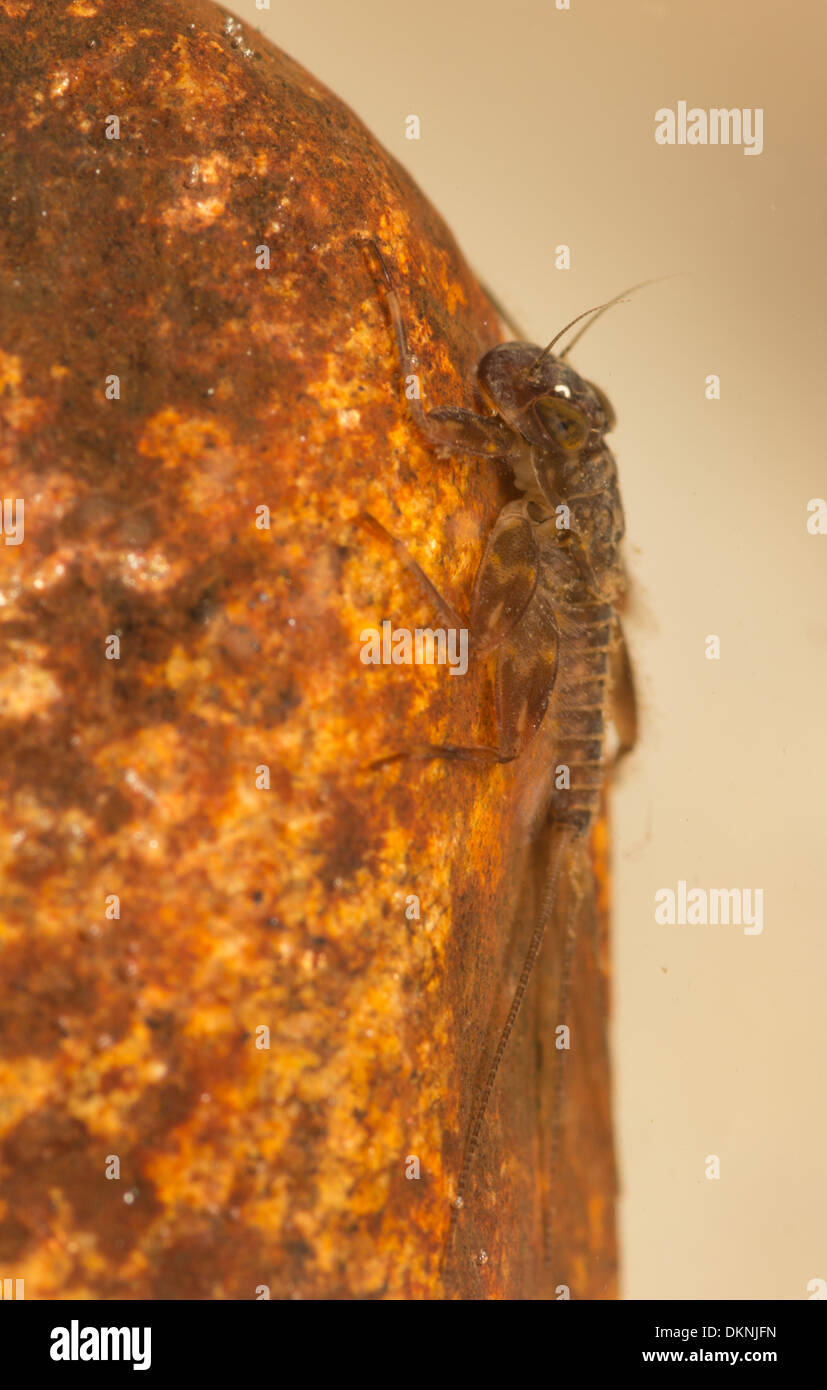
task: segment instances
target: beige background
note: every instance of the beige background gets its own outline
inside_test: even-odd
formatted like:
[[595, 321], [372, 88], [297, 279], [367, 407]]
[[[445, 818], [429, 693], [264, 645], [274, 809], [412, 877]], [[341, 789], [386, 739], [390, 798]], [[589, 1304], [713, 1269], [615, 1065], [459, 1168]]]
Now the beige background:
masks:
[[[311, 1], [259, 11], [252, 0], [232, 6], [345, 99], [412, 174], [450, 224], [471, 263], [529, 336], [544, 343], [574, 314], [639, 280], [682, 270], [692, 274], [650, 288], [602, 319], [574, 353], [573, 364], [608, 391], [619, 419], [614, 441], [623, 487], [636, 600], [628, 625], [644, 713], [641, 746], [614, 797], [616, 888], [614, 923], [616, 1113], [623, 1193], [621, 1224], [624, 1297], [803, 1298], [811, 1278], [827, 1278], [825, 1135], [825, 683], [827, 538], [807, 534], [807, 500], [827, 494], [823, 439], [825, 279], [823, 52], [827, 26], [819, 0], [784, 6], [764, 0], [571, 0], [570, 11], [557, 11], [554, 0]], [[654, 921], [654, 892], [681, 879], [693, 886], [764, 888], [765, 924], [762, 936], [745, 936], [739, 927], [658, 927]], [[756, 157], [732, 147], [659, 147], [654, 140], [654, 112], [684, 99], [691, 105], [764, 108], [764, 151]], [[554, 247], [571, 246], [572, 270], [554, 270]], [[721, 376], [722, 400], [704, 400], [705, 376]], [[405, 139], [405, 116], [421, 117], [422, 139]], [[705, 1156], [720, 1156], [721, 1180], [704, 1178]], [[705, 660], [705, 637], [721, 639], [721, 661]]]

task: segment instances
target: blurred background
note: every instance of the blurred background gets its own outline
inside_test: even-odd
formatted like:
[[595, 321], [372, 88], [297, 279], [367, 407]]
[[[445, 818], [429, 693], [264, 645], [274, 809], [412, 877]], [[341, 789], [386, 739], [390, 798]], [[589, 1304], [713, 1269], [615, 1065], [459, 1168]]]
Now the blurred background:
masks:
[[[691, 5], [650, 0], [511, 0], [416, 0], [307, 1], [288, 7], [237, 0], [229, 8], [297, 59], [351, 106], [416, 180], [451, 227], [470, 264], [529, 338], [543, 344], [575, 314], [638, 281], [675, 272], [690, 273], [648, 288], [601, 319], [573, 353], [572, 365], [607, 391], [619, 421], [612, 441], [622, 480], [633, 591], [626, 629], [636, 668], [642, 717], [640, 745], [612, 796], [615, 878], [613, 911], [615, 1111], [621, 1182], [621, 1279], [624, 1298], [805, 1298], [810, 1280], [827, 1278], [827, 1203], [824, 1196], [827, 915], [825, 911], [827, 536], [808, 533], [808, 501], [827, 495], [821, 421], [825, 364], [825, 218], [823, 58], [827, 19], [817, 0], [783, 6], [764, 0], [695, 0]], [[764, 932], [746, 936], [740, 926], [658, 926], [653, 895], [682, 880], [692, 887], [764, 890]], [[763, 109], [763, 152], [746, 156], [743, 146], [663, 146], [655, 143], [655, 111], [687, 106]], [[555, 247], [570, 247], [571, 269], [555, 268]], [[420, 117], [420, 140], [405, 138], [409, 115]], [[720, 400], [705, 398], [710, 375], [720, 378]], [[720, 659], [706, 659], [707, 637], [719, 637]], [[704, 1176], [712, 1153], [721, 1161], [718, 1180]]]

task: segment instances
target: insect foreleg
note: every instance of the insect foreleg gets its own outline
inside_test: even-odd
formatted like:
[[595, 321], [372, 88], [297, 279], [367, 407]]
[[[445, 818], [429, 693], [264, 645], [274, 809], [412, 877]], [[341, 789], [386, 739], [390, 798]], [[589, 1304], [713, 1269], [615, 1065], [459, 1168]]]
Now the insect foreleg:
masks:
[[367, 237], [364, 244], [369, 247], [379, 266], [386, 293], [386, 297], [396, 340], [401, 369], [406, 382], [416, 381], [417, 394], [406, 393], [408, 408], [419, 429], [437, 449], [444, 451], [460, 450], [488, 458], [507, 458], [516, 445], [513, 433], [500, 418], [493, 416], [486, 417], [459, 407], [438, 407], [426, 412], [418, 394], [417, 362], [410, 350], [398, 296], [391, 279], [387, 264], [375, 241]]

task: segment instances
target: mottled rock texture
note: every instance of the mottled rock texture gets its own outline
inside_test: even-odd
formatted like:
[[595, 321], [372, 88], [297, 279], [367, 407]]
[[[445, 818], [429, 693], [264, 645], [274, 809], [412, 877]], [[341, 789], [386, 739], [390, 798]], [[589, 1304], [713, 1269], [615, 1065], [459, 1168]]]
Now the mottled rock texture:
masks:
[[493, 769], [435, 762], [366, 766], [406, 742], [494, 738], [490, 669], [451, 679], [445, 667], [364, 667], [359, 633], [386, 618], [412, 626], [433, 620], [409, 574], [355, 519], [367, 510], [403, 540], [440, 589], [465, 611], [486, 534], [509, 490], [495, 466], [435, 456], [407, 415], [384, 292], [356, 234], [376, 237], [393, 270], [428, 404], [473, 405], [473, 366], [503, 330], [440, 218], [349, 110], [294, 62], [210, 4], [154, 0], [0, 0], [0, 455], [3, 497], [25, 499], [24, 543], [0, 545], [2, 800], [0, 938], [0, 1275], [25, 1277], [27, 1298], [253, 1299], [262, 1284], [277, 1298], [542, 1298], [565, 1280], [576, 1298], [613, 1295], [613, 1194], [599, 936], [586, 930], [575, 967], [575, 1014], [591, 1044], [571, 1054], [551, 1270], [543, 1266], [544, 1119], [550, 1107], [546, 1062], [558, 935], [553, 932], [494, 1095], [454, 1247], [440, 1272], [454, 1188], [482, 1058], [502, 1017], [531, 925], [529, 831], [551, 751], [542, 737], [518, 764]]

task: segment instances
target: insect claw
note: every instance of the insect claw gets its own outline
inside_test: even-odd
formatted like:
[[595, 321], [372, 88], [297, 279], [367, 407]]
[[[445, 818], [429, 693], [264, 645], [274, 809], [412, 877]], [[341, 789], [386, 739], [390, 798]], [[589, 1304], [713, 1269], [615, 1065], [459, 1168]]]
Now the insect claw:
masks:
[[403, 760], [407, 755], [401, 752], [387, 755], [371, 761], [363, 766], [363, 770], [373, 770], [391, 763]]
[[360, 512], [353, 519], [355, 523], [379, 538], [393, 543], [393, 538], [386, 529], [372, 514], [365, 512]]

